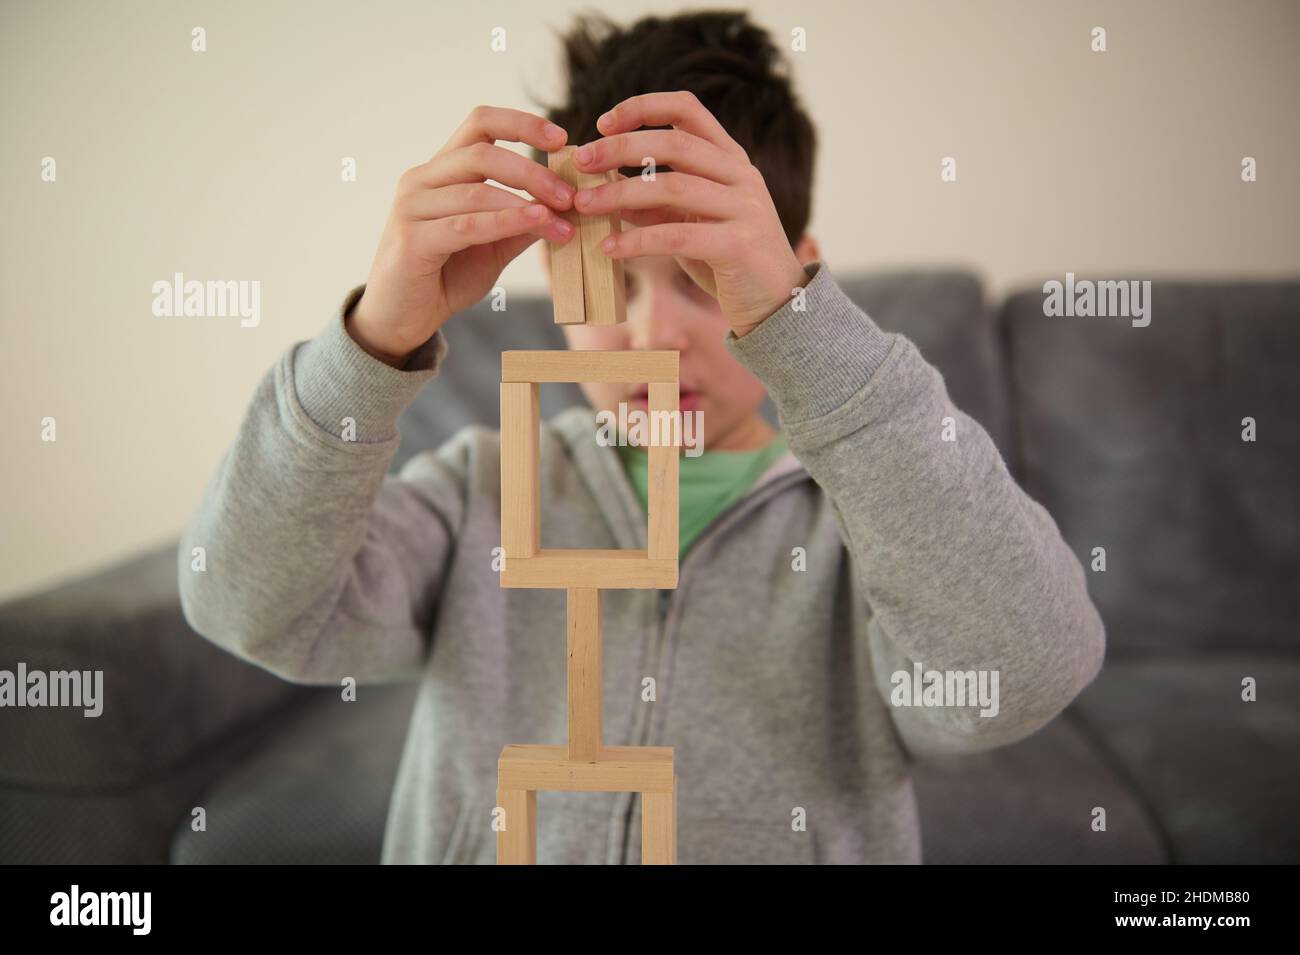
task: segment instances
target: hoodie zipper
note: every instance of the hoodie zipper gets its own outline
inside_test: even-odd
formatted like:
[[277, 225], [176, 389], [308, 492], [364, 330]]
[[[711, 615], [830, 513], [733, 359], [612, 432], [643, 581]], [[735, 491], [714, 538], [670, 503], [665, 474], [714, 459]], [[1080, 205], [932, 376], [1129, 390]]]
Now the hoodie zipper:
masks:
[[[751, 489], [746, 495], [734, 503], [715, 519], [706, 531], [695, 538], [679, 557], [679, 590], [658, 590], [656, 602], [657, 628], [653, 656], [651, 660], [652, 672], [658, 673], [668, 631], [668, 623], [675, 605], [673, 597], [680, 589], [680, 580], [690, 556], [699, 549], [700, 545], [727, 530], [739, 515], [786, 488], [808, 477], [806, 473], [795, 472]], [[630, 799], [625, 813], [623, 831], [621, 864], [628, 864], [632, 831], [633, 812], [636, 805], [635, 799]], [[653, 712], [646, 720], [635, 745], [646, 746], [650, 738], [653, 722]]]

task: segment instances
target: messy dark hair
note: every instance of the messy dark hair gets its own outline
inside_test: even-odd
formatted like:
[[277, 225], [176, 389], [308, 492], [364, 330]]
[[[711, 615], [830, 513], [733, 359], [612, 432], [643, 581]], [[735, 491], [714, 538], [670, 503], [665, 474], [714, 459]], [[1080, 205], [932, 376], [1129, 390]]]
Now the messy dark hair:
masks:
[[[648, 16], [622, 28], [600, 13], [583, 14], [561, 38], [564, 52], [564, 102], [546, 108], [546, 117], [567, 130], [571, 146], [599, 138], [596, 121], [602, 114], [626, 98], [644, 93], [691, 90], [747, 154], [762, 174], [791, 245], [802, 237], [809, 223], [816, 133], [794, 92], [787, 65], [768, 33], [741, 12], [703, 10], [666, 17]], [[534, 158], [545, 163], [545, 154], [534, 149]], [[640, 174], [640, 168], [622, 170], [625, 175]]]

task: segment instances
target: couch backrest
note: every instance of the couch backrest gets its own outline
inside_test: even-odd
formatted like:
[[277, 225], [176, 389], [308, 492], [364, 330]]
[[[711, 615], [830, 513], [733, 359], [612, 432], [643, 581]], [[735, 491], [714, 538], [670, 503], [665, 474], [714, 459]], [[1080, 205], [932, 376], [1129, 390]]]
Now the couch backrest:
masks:
[[[843, 289], [883, 328], [908, 335], [943, 374], [955, 404], [984, 425], [1005, 453], [1007, 432], [993, 322], [984, 305], [980, 283], [973, 275], [958, 271], [910, 272], [848, 275], [840, 278]], [[492, 311], [487, 299], [448, 324], [445, 331], [449, 346], [448, 359], [439, 375], [427, 386], [401, 420], [402, 442], [393, 462], [396, 469], [419, 450], [437, 447], [464, 425], [475, 422], [493, 428], [499, 427], [500, 352], [509, 349], [565, 349], [563, 331], [553, 323], [549, 298], [513, 297], [505, 311]], [[540, 389], [541, 413], [546, 418], [571, 405], [586, 402], [577, 385], [547, 384]], [[778, 421], [769, 398], [761, 410], [771, 423]]]
[[[1300, 611], [1300, 366], [1300, 282], [1215, 284], [1158, 281], [1152, 285], [1150, 325], [1136, 328], [1125, 318], [1046, 317], [1042, 288], [1012, 296], [1004, 310], [1016, 464], [1024, 488], [1051, 512], [1086, 569], [1092, 595], [1106, 622], [1110, 650], [1217, 649], [1296, 649]], [[1105, 547], [1106, 572], [1090, 570], [1095, 547]], [[1243, 418], [1256, 420], [1256, 441], [1243, 441]]]

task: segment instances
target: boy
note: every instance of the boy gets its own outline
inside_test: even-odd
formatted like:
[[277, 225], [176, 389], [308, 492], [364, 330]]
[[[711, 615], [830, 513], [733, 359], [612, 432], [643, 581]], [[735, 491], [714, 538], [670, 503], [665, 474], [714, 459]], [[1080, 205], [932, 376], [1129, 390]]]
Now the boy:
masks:
[[[907, 763], [923, 754], [973, 752], [1025, 738], [1062, 710], [1100, 669], [1105, 637], [1079, 565], [1046, 512], [1017, 487], [984, 430], [950, 403], [941, 377], [904, 337], [883, 332], [841, 292], [806, 233], [814, 140], [766, 34], [739, 13], [700, 13], [642, 20], [623, 31], [601, 20], [583, 21], [566, 39], [571, 102], [549, 117], [480, 107], [433, 159], [405, 173], [366, 285], [353, 290], [320, 337], [290, 349], [259, 386], [241, 429], [181, 544], [181, 594], [187, 619], [205, 637], [289, 680], [314, 684], [422, 680], [390, 808], [384, 862], [493, 862], [496, 760], [504, 743], [565, 740], [565, 592], [501, 588], [491, 560], [500, 542], [498, 433], [473, 426], [386, 476], [401, 413], [449, 356], [441, 325], [488, 293], [504, 265], [537, 240], [572, 241], [562, 211], [619, 212], [629, 226], [608, 250], [628, 271], [628, 323], [610, 328], [565, 328], [573, 348], [670, 348], [681, 351], [682, 410], [702, 410], [705, 454], [682, 460], [682, 557], [677, 591], [617, 590], [602, 593], [606, 743], [675, 747], [680, 862], [919, 862], [921, 837]], [[586, 385], [592, 408], [570, 409], [543, 425], [540, 448], [545, 543], [549, 547], [645, 548], [643, 451], [598, 445], [594, 412], [638, 399], [633, 386]], [[639, 800], [631, 793], [539, 793], [538, 859], [545, 862], [639, 862]], [[576, 197], [547, 167], [494, 144], [501, 140], [529, 143], [540, 154], [580, 142], [580, 169], [639, 169], [652, 156], [656, 179], [628, 178]], [[994, 700], [909, 699], [915, 670], [993, 675]], [[757, 412], [765, 390], [780, 412], [779, 437]], [[190, 547], [207, 547], [209, 572], [189, 572]], [[487, 179], [528, 191], [534, 203], [483, 182]]]

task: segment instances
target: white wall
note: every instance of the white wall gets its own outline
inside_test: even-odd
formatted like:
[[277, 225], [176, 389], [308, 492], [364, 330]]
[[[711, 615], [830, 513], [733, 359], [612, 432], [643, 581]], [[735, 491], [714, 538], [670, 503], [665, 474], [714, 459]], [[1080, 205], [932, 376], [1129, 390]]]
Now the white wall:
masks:
[[[528, 92], [556, 93], [553, 31], [589, 3], [348, 3], [42, 2], [0, 6], [0, 199], [3, 206], [0, 393], [7, 425], [0, 478], [0, 596], [11, 595], [98, 568], [179, 533], [236, 428], [254, 384], [289, 343], [315, 335], [347, 290], [364, 279], [397, 176], [435, 151], [468, 110], [480, 102], [529, 108]], [[992, 294], [1066, 271], [1107, 273], [1116, 278], [1266, 276], [1300, 274], [1300, 110], [1297, 105], [1300, 5], [1293, 2], [1146, 2], [762, 2], [752, 9], [785, 43], [796, 25], [807, 30], [808, 50], [795, 56], [796, 77], [822, 137], [813, 228], [835, 270], [929, 264], [967, 266], [983, 274]], [[240, 328], [237, 319], [155, 318], [150, 285], [179, 271], [192, 278], [261, 280], [263, 317], [257, 328]], [[504, 278], [511, 292], [538, 291], [543, 275], [529, 253]], [[607, 0], [599, 6], [619, 18], [662, 6]], [[1244, 155], [1258, 157], [1260, 181], [1243, 185], [1238, 164]], [[358, 158], [359, 182], [339, 182], [343, 156]], [[1107, 28], [1109, 52], [1090, 53], [1089, 30]], [[958, 158], [958, 182], [939, 182], [943, 156]], [[206, 27], [208, 52], [190, 52], [190, 30]], [[488, 48], [494, 26], [507, 28], [507, 52]], [[57, 442], [40, 441], [44, 417], [57, 420]], [[57, 160], [57, 182], [39, 179], [45, 156]]]

